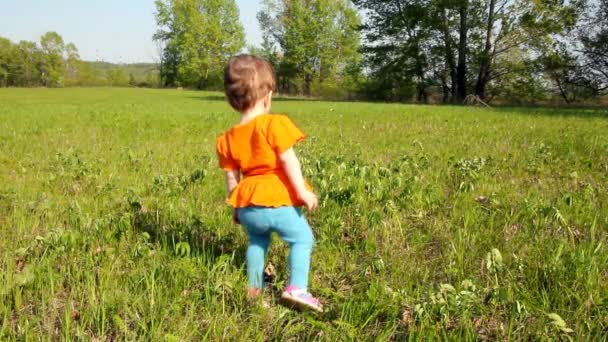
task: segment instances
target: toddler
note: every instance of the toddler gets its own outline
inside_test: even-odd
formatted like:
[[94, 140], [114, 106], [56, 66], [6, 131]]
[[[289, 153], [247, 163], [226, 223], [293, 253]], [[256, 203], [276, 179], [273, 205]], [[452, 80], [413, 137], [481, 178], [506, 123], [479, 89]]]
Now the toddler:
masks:
[[290, 279], [288, 286], [281, 295], [283, 301], [297, 308], [308, 308], [322, 312], [322, 305], [307, 291], [311, 253], [314, 241], [311, 229], [299, 207], [304, 206], [310, 211], [317, 209], [318, 199], [303, 177], [299, 161], [293, 149], [294, 145], [306, 136], [284, 115], [269, 114], [275, 82], [273, 70], [267, 61], [251, 55], [239, 55], [230, 60], [225, 69], [224, 79], [226, 96], [231, 106], [241, 114], [239, 123], [219, 137], [216, 144], [220, 167], [225, 171], [226, 184], [229, 195], [227, 202], [233, 209], [234, 221], [243, 225], [250, 240], [246, 253], [249, 284], [248, 297], [253, 298], [261, 294], [264, 287], [264, 259], [271, 241], [271, 233], [276, 233], [290, 245], [289, 257]]

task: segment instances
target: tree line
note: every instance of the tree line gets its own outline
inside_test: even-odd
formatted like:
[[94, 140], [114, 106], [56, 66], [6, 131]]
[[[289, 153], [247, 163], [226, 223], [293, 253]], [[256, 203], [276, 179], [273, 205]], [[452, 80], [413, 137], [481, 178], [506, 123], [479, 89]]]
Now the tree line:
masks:
[[[272, 63], [277, 73], [278, 91], [285, 94], [347, 98], [356, 94], [363, 78], [359, 28], [360, 18], [357, 9], [347, 0], [284, 1], [262, 0], [262, 12], [257, 15], [263, 34], [263, 41], [260, 47], [248, 46], [249, 52], [266, 58]], [[156, 18], [159, 28], [153, 38], [158, 42], [162, 52], [160, 70], [162, 85], [170, 87], [178, 86], [221, 89], [223, 67], [228, 58], [242, 51], [246, 45], [244, 29], [239, 20], [238, 9], [234, 0], [156, 0]]]
[[[369, 99], [373, 100], [460, 103], [471, 96], [482, 101], [532, 102], [560, 97], [567, 103], [603, 96], [608, 89], [608, 0], [261, 0], [261, 9], [257, 16], [263, 35], [261, 46], [249, 46], [248, 50], [271, 61], [277, 73], [278, 91], [287, 94], [347, 99]], [[235, 0], [156, 0], [159, 28], [155, 38], [162, 48], [161, 80], [164, 86], [220, 87], [222, 68], [226, 59], [245, 48], [244, 31], [239, 22]]]
[[260, 0], [261, 10], [255, 14], [262, 31], [261, 46], [248, 46], [235, 0], [156, 0], [155, 16], [158, 28], [153, 37], [159, 48], [158, 67], [147, 70], [145, 76], [135, 76], [126, 68], [100, 67], [80, 60], [77, 48], [53, 32], [45, 33], [38, 42], [12, 42], [0, 37], [0, 86], [46, 86], [127, 85], [221, 89], [223, 68], [228, 58], [243, 51], [262, 56], [272, 63], [277, 74], [277, 89], [280, 93], [338, 99], [361, 99], [385, 101], [461, 103], [472, 96], [479, 101], [534, 102], [558, 98], [568, 103], [603, 97], [608, 91], [608, 0]]
[[158, 68], [153, 64], [119, 65], [101, 62], [90, 62], [81, 60], [76, 46], [72, 43], [66, 43], [57, 32], [47, 32], [41, 36], [39, 42], [27, 41], [22, 41], [15, 43], [6, 38], [0, 37], [0, 87], [48, 87], [81, 86], [125, 86], [158, 87], [160, 83]]
[[470, 94], [486, 101], [498, 98], [514, 101], [535, 101], [558, 93], [566, 102], [598, 96], [606, 92], [608, 85], [608, 1], [554, 0], [353, 0], [354, 4], [366, 14], [367, 19], [361, 30], [365, 43], [362, 50], [369, 70], [370, 81], [367, 85], [367, 95], [381, 99], [402, 100], [413, 95], [418, 102], [427, 102], [430, 95], [440, 96], [442, 102], [461, 102]]

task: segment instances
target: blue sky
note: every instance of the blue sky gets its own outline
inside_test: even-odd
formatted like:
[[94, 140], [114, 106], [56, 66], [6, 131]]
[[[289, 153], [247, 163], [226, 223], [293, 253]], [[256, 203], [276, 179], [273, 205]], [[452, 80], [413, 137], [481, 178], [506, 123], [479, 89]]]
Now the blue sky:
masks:
[[[0, 0], [0, 36], [8, 38], [15, 42], [21, 40], [38, 40], [43, 33], [49, 31], [56, 31], [68, 42], [73, 42], [78, 48], [82, 59], [129, 63], [155, 61], [158, 57], [156, 46], [151, 38], [156, 29], [154, 17], [154, 0]], [[259, 0], [236, 0], [240, 10], [241, 22], [245, 28], [248, 44], [258, 45], [261, 40], [261, 34], [255, 16], [259, 9]]]

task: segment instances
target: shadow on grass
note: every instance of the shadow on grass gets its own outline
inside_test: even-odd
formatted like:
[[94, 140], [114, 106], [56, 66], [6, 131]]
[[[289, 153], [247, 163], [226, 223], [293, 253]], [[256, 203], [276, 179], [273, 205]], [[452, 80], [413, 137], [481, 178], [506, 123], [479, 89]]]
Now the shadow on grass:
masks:
[[[277, 96], [279, 97], [273, 97], [272, 101], [283, 102], [296, 102], [300, 101], [313, 102], [319, 102], [325, 100], [310, 98], [296, 98]], [[226, 101], [226, 97], [221, 95], [202, 95], [200, 96], [189, 96], [189, 98], [204, 101]]]
[[[516, 115], [529, 115], [536, 116], [541, 115], [555, 117], [576, 117], [599, 118], [608, 118], [608, 108], [590, 106], [586, 107], [575, 107], [573, 106], [567, 107], [523, 105], [497, 105], [489, 108], [488, 110], [503, 113], [512, 113]], [[364, 103], [387, 104], [387, 102], [335, 100], [326, 100], [315, 98], [309, 98], [287, 97], [280, 96], [273, 97], [273, 101], [278, 102], [343, 102]], [[201, 95], [199, 96], [189, 96], [189, 98], [204, 101], [227, 101], [224, 95]], [[405, 103], [393, 102], [393, 104], [412, 105], [435, 107], [454, 106], [464, 108], [480, 108], [478, 107], [467, 107], [463, 105], [445, 104], [425, 104]]]
[[133, 214], [133, 226], [136, 232], [149, 234], [151, 243], [158, 243], [161, 247], [170, 250], [175, 256], [203, 256], [213, 263], [223, 255], [234, 255], [234, 263], [239, 266], [244, 264], [247, 246], [237, 238], [238, 229], [230, 230], [221, 235], [217, 233], [223, 230], [204, 222], [199, 217], [192, 217], [188, 220], [175, 222], [165, 217], [163, 213], [158, 211], [150, 212], [144, 209], [137, 201], [130, 204]]
[[535, 106], [502, 106], [498, 107], [493, 107], [489, 110], [502, 113], [512, 113], [516, 115], [543, 116], [556, 117], [556, 118], [561, 117], [561, 118], [568, 117], [595, 118], [603, 118], [608, 119], [608, 108], [583, 107], [579, 108], [570, 107], [570, 108], [549, 107]]

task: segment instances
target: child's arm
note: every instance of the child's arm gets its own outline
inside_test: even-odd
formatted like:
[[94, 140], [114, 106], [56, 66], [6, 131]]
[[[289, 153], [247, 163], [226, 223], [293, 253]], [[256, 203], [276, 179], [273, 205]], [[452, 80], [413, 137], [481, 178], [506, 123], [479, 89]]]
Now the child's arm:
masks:
[[301, 165], [292, 147], [280, 154], [280, 159], [283, 167], [288, 177], [300, 200], [304, 202], [308, 210], [311, 211], [316, 209], [318, 205], [318, 200], [315, 194], [306, 188], [304, 178], [301, 169]]
[[[226, 187], [229, 194], [231, 193], [239, 182], [240, 180], [240, 170], [236, 169], [237, 170], [229, 170], [225, 171], [225, 177]], [[234, 223], [239, 224], [240, 224], [240, 222], [236, 209], [233, 208], [233, 219]]]
[[225, 179], [227, 191], [230, 194], [236, 186], [240, 181], [240, 170], [236, 169], [237, 170], [226, 170], [225, 173]]

